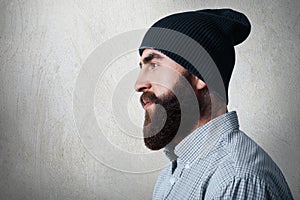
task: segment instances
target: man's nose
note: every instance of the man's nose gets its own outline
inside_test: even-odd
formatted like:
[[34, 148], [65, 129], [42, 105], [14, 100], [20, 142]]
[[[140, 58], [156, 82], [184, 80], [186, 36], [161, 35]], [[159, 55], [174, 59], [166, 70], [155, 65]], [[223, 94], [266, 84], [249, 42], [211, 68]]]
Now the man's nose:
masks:
[[135, 84], [135, 90], [138, 92], [146, 92], [148, 89], [149, 91], [152, 86], [149, 80], [150, 79], [146, 79], [148, 78], [144, 76], [142, 72], [141, 72], [138, 77]]

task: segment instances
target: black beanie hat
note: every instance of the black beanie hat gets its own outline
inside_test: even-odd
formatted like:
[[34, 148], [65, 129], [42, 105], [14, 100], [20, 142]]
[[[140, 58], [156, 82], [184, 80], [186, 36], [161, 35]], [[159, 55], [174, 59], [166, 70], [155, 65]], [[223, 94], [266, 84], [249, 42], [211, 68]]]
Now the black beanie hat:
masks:
[[[163, 18], [156, 22], [147, 32], [144, 37], [139, 50], [140, 56], [145, 48], [152, 48], [158, 50], [188, 70], [188, 71], [206, 82], [209, 88], [215, 90], [228, 103], [228, 86], [235, 62], [235, 55], [234, 46], [239, 44], [247, 38], [250, 32], [251, 26], [249, 21], [245, 15], [231, 9], [206, 9], [204, 10], [192, 11], [174, 14]], [[221, 77], [223, 86], [217, 85], [210, 87], [209, 82], [213, 82], [215, 78], [215, 72], [210, 72], [213, 67], [209, 66], [207, 56], [211, 60], [214, 66], [216, 66]], [[189, 42], [184, 41], [183, 37], [174, 36], [174, 32], [187, 36], [195, 41], [201, 46], [203, 50], [192, 48]], [[170, 46], [171, 44], [171, 49], [176, 48], [185, 55], [193, 54], [188, 59], [180, 54], [173, 52], [170, 49], [160, 48], [165, 45]], [[191, 64], [191, 59], [197, 61]], [[166, 30], [173, 33], [165, 33]], [[210, 81], [207, 79], [213, 79]]]

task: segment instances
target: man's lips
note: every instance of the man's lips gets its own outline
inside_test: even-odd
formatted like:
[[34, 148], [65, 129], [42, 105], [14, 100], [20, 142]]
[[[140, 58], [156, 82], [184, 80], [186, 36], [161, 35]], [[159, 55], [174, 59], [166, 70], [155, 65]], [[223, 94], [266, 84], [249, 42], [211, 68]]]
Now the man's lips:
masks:
[[158, 103], [158, 99], [153, 93], [147, 92], [145, 93], [143, 93], [140, 98], [140, 102], [142, 106], [145, 110], [150, 107], [150, 106], [155, 104]]
[[141, 101], [143, 107], [145, 110], [154, 103], [152, 102], [148, 99], [142, 99], [142, 103]]
[[152, 102], [144, 102], [143, 104], [144, 106], [143, 107], [145, 110], [153, 104]]

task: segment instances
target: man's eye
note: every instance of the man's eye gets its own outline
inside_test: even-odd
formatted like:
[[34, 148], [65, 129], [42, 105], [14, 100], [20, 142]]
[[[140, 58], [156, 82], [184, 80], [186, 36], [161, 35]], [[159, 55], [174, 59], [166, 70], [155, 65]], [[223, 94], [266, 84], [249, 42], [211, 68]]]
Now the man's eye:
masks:
[[158, 64], [156, 63], [151, 63], [151, 67], [154, 68], [158, 67]]
[[146, 65], [148, 65], [147, 69], [148, 67], [148, 70], [152, 71], [153, 70], [160, 65], [157, 64], [159, 63], [150, 63]]

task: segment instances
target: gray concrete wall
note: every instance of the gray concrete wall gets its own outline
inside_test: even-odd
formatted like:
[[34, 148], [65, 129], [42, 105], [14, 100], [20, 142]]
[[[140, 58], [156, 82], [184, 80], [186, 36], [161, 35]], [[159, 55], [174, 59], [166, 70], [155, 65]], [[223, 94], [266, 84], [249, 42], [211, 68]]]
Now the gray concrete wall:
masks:
[[[132, 93], [127, 108], [131, 121], [137, 126], [132, 131], [135, 135], [128, 135], [128, 130], [122, 131], [119, 125], [121, 119], [113, 118], [110, 106], [112, 96], [118, 93], [118, 82], [137, 66], [138, 56], [136, 52], [128, 52], [112, 62], [111, 66], [99, 78], [94, 91], [96, 120], [103, 134], [83, 135], [84, 125], [79, 124], [73, 109], [74, 98], [78, 98], [74, 93], [75, 87], [83, 66], [97, 46], [111, 38], [125, 32], [150, 26], [154, 21], [168, 14], [180, 11], [207, 8], [230, 7], [244, 12], [252, 22], [252, 32], [246, 42], [237, 47], [237, 60], [230, 87], [229, 108], [238, 112], [242, 129], [266, 150], [281, 168], [293, 192], [295, 199], [300, 199], [300, 109], [299, 105], [300, 97], [299, 85], [300, 71], [299, 57], [300, 39], [300, 4], [298, 0], [254, 1], [200, 1], [196, 0], [186, 1], [173, 0], [163, 1], [107, 1], [91, 0], [87, 1], [73, 0], [58, 1], [32, 0], [0, 0], [0, 166], [0, 199], [150, 199], [159, 169], [167, 162], [161, 152], [152, 154], [146, 150], [140, 137], [131, 137], [140, 135], [143, 112], [136, 104], [139, 95]], [[109, 44], [119, 45], [113, 41]]]

